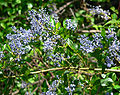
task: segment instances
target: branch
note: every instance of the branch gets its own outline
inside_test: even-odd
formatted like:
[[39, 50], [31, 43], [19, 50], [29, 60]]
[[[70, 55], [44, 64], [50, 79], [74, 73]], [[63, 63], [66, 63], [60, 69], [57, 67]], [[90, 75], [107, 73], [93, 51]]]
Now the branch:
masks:
[[68, 6], [72, 3], [76, 1], [77, 0], [72, 0], [74, 1], [71, 1], [67, 3], [61, 7], [56, 11], [55, 10], [56, 15], [58, 13]]
[[[79, 69], [77, 67], [62, 67], [60, 68], [55, 68], [44, 70], [34, 72], [30, 72], [30, 74], [35, 74], [44, 72], [53, 71], [62, 70], [73, 69]], [[98, 71], [102, 71], [102, 68], [96, 68], [92, 69], [88, 68], [79, 68], [80, 71], [81, 70], [91, 70]], [[120, 70], [110, 69], [105, 69], [106, 72], [120, 72]]]
[[[101, 31], [99, 30], [78, 30], [77, 33], [101, 33]], [[110, 33], [114, 34], [116, 32], [111, 32], [105, 31], [106, 33]]]
[[[84, 70], [82, 71], [87, 70], [100, 71], [102, 71], [102, 68], [92, 68], [94, 69], [89, 68], [85, 68], [71, 67], [61, 67], [59, 68], [55, 68], [43, 70], [40, 71], [30, 72], [30, 74], [35, 74], [47, 72], [53, 71], [64, 70], [74, 69], [76, 70], [80, 69], [78, 70]], [[116, 69], [105, 69], [106, 72], [119, 72], [120, 74], [120, 70], [119, 69], [115, 70]], [[10, 78], [8, 77], [13, 78], [19, 77], [25, 75], [23, 74], [22, 74], [18, 76], [11, 76], [7, 77], [9, 76], [4, 76], [4, 78]], [[1, 72], [0, 71], [0, 73], [1, 73]]]
[[72, 9], [73, 8], [69, 8], [74, 18], [75, 19], [76, 19], [75, 15]]
[[14, 95], [15, 95], [19, 93], [19, 92], [18, 88], [16, 91], [11, 94]]

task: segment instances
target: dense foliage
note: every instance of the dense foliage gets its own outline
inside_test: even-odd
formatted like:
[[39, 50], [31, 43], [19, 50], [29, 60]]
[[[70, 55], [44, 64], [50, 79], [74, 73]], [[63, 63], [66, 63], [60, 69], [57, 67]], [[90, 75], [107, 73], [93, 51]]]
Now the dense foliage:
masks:
[[119, 27], [120, 23], [119, 14], [119, 5], [118, 7], [111, 5], [106, 9], [104, 4], [108, 3], [111, 4], [110, 0], [75, 0], [71, 1], [67, 0], [50, 0], [46, 1], [42, 0], [36, 0], [32, 1], [24, 0], [16, 0], [14, 1], [10, 0], [8, 1], [1, 1], [1, 23], [0, 42], [0, 94], [9, 95], [45, 95], [120, 95], [120, 81], [119, 77], [120, 73], [120, 32]]

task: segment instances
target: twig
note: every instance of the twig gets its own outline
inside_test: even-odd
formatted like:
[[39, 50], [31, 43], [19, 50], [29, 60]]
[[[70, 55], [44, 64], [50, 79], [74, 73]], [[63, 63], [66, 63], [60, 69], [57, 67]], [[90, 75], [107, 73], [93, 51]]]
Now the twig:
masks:
[[11, 94], [13, 95], [17, 95], [15, 94], [19, 93], [19, 90], [16, 90], [16, 91]]
[[75, 15], [72, 9], [73, 8], [69, 8], [74, 18], [75, 19], [76, 19]]
[[[31, 84], [34, 85], [39, 83], [39, 81], [37, 81], [33, 83]], [[40, 80], [40, 81], [42, 84], [44, 80]]]
[[46, 81], [46, 85], [47, 83], [48, 88], [50, 88], [50, 85], [47, 79], [45, 79]]
[[29, 62], [25, 62], [32, 68], [33, 68], [31, 64]]
[[[100, 33], [102, 31], [98, 30], [78, 30], [77, 33]], [[105, 31], [105, 33], [110, 33], [114, 34], [116, 32], [111, 32]]]
[[76, 1], [77, 0], [72, 0], [74, 1], [71, 1], [67, 3], [61, 7], [56, 11], [55, 10], [56, 15], [58, 13], [68, 6], [72, 3]]
[[[47, 63], [44, 62], [42, 57], [38, 57], [34, 56], [36, 57], [32, 57], [38, 60], [44, 64], [48, 69], [49, 67], [47, 64]], [[53, 73], [51, 71], [50, 73], [53, 79], [55, 77]]]
[[40, 74], [38, 74], [38, 78], [39, 82], [38, 86], [40, 87], [39, 90], [40, 94], [41, 92], [41, 84], [42, 86], [40, 78]]
[[[72, 69], [79, 69], [76, 67], [62, 67], [60, 68], [55, 68], [44, 70], [34, 72], [30, 72], [30, 74], [35, 74], [44, 72], [53, 71], [61, 70]], [[88, 68], [78, 68], [81, 70], [91, 70], [98, 71], [102, 71], [102, 68], [96, 68], [92, 69]], [[120, 70], [110, 69], [105, 69], [106, 72], [120, 72]]]
[[[65, 70], [74, 69], [79, 70], [77, 69], [84, 70], [91, 70], [98, 71], [102, 71], [102, 68], [92, 68], [94, 69], [89, 68], [85, 68], [71, 67], [61, 67], [59, 68], [55, 68], [43, 70], [40, 71], [30, 72], [30, 74], [35, 74], [47, 72], [52, 71]], [[105, 69], [106, 72], [116, 72], [120, 73], [120, 69], [114, 70], [116, 69]], [[7, 77], [9, 76], [3, 76], [6, 78], [10, 78], [8, 77], [15, 78], [18, 76], [11, 76]], [[22, 76], [25, 74], [22, 74], [17, 77]]]
[[35, 64], [34, 65], [39, 68], [38, 64], [35, 59], [32, 59], [32, 60]]
[[36, 87], [31, 94], [32, 95], [33, 95], [33, 93], [39, 88], [37, 87]]

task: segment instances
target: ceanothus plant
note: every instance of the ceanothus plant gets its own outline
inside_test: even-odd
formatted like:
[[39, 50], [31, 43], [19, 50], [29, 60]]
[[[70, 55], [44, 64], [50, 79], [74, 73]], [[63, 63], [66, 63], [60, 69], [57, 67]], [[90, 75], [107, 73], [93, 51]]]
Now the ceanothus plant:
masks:
[[[107, 52], [106, 52], [108, 56], [106, 56], [105, 63], [107, 66], [107, 67], [111, 67], [111, 65], [115, 65], [116, 64], [112, 61], [116, 58], [118, 60], [119, 60], [119, 56], [120, 52], [119, 53], [120, 49], [120, 42], [117, 38], [116, 33], [112, 34], [111, 35], [110, 31], [109, 29], [108, 34], [105, 35], [106, 40], [105, 38], [106, 43], [109, 42], [109, 44], [106, 48], [104, 52], [103, 50], [103, 54], [107, 49]], [[89, 37], [86, 37], [85, 34], [80, 36], [80, 38], [78, 40], [80, 41], [81, 47], [80, 45], [80, 50], [82, 50], [82, 52], [90, 53], [95, 51], [95, 49], [100, 48], [100, 49], [104, 48], [104, 44], [103, 46], [102, 41], [104, 39], [101, 34], [97, 33], [92, 36], [93, 38], [93, 40], [89, 40]]]
[[89, 10], [92, 15], [97, 15], [106, 20], [110, 19], [110, 16], [109, 18], [110, 14], [109, 10], [107, 10], [107, 11], [102, 9], [101, 6], [92, 6], [94, 7], [89, 9]]
[[[115, 67], [120, 60], [120, 42], [115, 32], [113, 34], [109, 28], [107, 34], [103, 31], [100, 33], [96, 33], [88, 35], [84, 34], [77, 34], [77, 23], [70, 19], [66, 19], [63, 24], [63, 28], [59, 20], [58, 15], [54, 13], [50, 15], [45, 9], [40, 9], [39, 11], [33, 10], [29, 11], [29, 15], [28, 20], [30, 20], [31, 27], [27, 30], [22, 28], [18, 29], [14, 26], [12, 29], [14, 33], [7, 34], [6, 38], [8, 39], [8, 44], [3, 46], [10, 49], [5, 49], [0, 51], [0, 62], [6, 64], [4, 63], [13, 64], [9, 68], [10, 73], [3, 75], [6, 79], [10, 77], [17, 79], [13, 82], [18, 86], [15, 88], [19, 88], [20, 93], [28, 93], [33, 94], [37, 88], [40, 91], [35, 93], [42, 95], [76, 95], [86, 94], [90, 95], [98, 93], [102, 94], [111, 93], [115, 88], [112, 83], [116, 84], [115, 80], [117, 79], [113, 78], [113, 74], [103, 75], [102, 73], [106, 72], [110, 71], [114, 71], [114, 69], [111, 70], [110, 68]], [[90, 8], [90, 13], [101, 15], [100, 16], [108, 21], [109, 15], [110, 17], [109, 11], [104, 11], [99, 7], [95, 7], [95, 10]], [[6, 50], [8, 55], [8, 61], [5, 60]], [[91, 58], [95, 59], [89, 62]], [[101, 72], [99, 74], [98, 71], [103, 71]], [[67, 33], [69, 35], [63, 35]], [[13, 70], [14, 67], [17, 70]], [[115, 78], [116, 76], [115, 72], [114, 74]]]

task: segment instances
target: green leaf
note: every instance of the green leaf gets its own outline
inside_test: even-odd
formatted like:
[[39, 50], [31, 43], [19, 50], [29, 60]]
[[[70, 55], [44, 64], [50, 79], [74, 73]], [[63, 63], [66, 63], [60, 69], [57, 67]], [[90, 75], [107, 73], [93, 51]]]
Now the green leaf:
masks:
[[113, 5], [110, 9], [117, 14], [119, 13], [118, 10], [117, 11]]
[[6, 44], [4, 44], [3, 48], [2, 46], [2, 50], [3, 52], [6, 48]]
[[63, 22], [63, 27], [66, 28], [66, 18]]
[[91, 23], [94, 24], [95, 19], [93, 18], [91, 18]]
[[68, 37], [67, 43], [71, 49], [73, 49], [75, 52], [78, 48], [78, 45], [73, 43]]
[[11, 25], [12, 27], [14, 24], [14, 22], [9, 22], [8, 21], [7, 26]]
[[26, 70], [24, 75], [27, 76], [30, 74], [30, 70]]
[[114, 89], [119, 90], [120, 90], [120, 85], [116, 85], [115, 84]]
[[30, 3], [27, 4], [28, 9], [30, 9], [34, 6]]
[[103, 29], [101, 30], [101, 34], [104, 38], [106, 34], [105, 29]]
[[116, 81], [117, 77], [115, 73], [113, 73], [112, 76], [112, 80], [115, 81]]
[[0, 5], [3, 6], [3, 4], [6, 8], [8, 6], [8, 2], [6, 1], [7, 2], [3, 1], [5, 2], [0, 2]]
[[29, 57], [34, 55], [34, 49], [32, 49], [29, 54], [24, 58], [27, 58], [27, 56]]
[[28, 80], [30, 83], [34, 83], [35, 82], [33, 78], [29, 78]]
[[5, 49], [10, 52], [11, 52], [11, 48], [7, 43], [5, 46], [6, 48]]
[[101, 86], [108, 86], [110, 82], [111, 83], [114, 81], [110, 78], [105, 78], [107, 79], [102, 79], [101, 82]]
[[94, 25], [91, 27], [94, 27], [97, 31], [98, 29], [98, 25]]
[[18, 14], [21, 15], [21, 10], [18, 10]]
[[120, 38], [120, 29], [119, 29], [116, 35]]
[[112, 19], [117, 19], [117, 15], [114, 13], [111, 15]]
[[116, 24], [120, 23], [120, 21], [116, 20], [117, 19], [113, 19], [109, 21], [103, 26], [105, 26], [109, 24]]
[[5, 30], [6, 26], [5, 23], [1, 23], [1, 25]]
[[0, 37], [4, 36], [3, 35], [3, 32], [0, 32]]
[[117, 67], [112, 67], [110, 68], [116, 70], [120, 68], [116, 66]]
[[105, 74], [101, 74], [102, 79], [103, 78], [106, 78], [106, 75]]
[[40, 49], [36, 48], [35, 50], [37, 54], [42, 55], [42, 51], [41, 53]]
[[21, 88], [19, 87], [21, 87], [21, 83], [19, 81], [17, 84], [17, 87]]
[[113, 5], [110, 9], [113, 11], [115, 11], [115, 7]]
[[17, 4], [21, 3], [21, 0], [16, 0], [16, 3], [19, 3]]
[[85, 11], [86, 10], [81, 10], [80, 9], [79, 14], [83, 14]]
[[60, 22], [57, 22], [56, 26], [56, 30], [58, 30], [60, 28], [61, 24]]
[[63, 73], [65, 74], [69, 74], [71, 72], [67, 70]]

